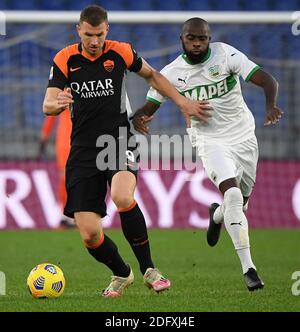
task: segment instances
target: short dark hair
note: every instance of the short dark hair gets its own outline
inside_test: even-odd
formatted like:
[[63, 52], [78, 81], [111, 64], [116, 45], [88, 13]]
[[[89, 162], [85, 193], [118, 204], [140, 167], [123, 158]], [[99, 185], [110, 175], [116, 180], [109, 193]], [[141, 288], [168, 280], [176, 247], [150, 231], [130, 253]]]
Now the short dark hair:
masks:
[[200, 27], [207, 27], [210, 31], [208, 22], [201, 18], [197, 17], [195, 17], [188, 19], [183, 25], [182, 30], [182, 34], [184, 34], [188, 27], [193, 26]]
[[80, 23], [86, 22], [94, 27], [98, 26], [99, 25], [104, 22], [108, 21], [107, 15], [107, 11], [103, 8], [101, 6], [95, 5], [90, 5], [83, 9], [83, 10], [80, 15]]

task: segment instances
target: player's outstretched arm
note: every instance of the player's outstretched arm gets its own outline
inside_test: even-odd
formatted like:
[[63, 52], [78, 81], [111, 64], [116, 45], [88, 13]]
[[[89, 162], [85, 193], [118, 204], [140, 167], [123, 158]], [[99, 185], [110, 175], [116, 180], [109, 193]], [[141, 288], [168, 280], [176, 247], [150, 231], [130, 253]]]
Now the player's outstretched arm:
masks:
[[184, 115], [187, 127], [190, 127], [190, 116], [194, 116], [196, 118], [201, 121], [207, 122], [212, 115], [208, 112], [212, 110], [212, 108], [208, 102], [193, 101], [188, 99], [181, 95], [169, 81], [161, 74], [154, 69], [148, 64], [143, 60], [143, 64], [141, 70], [137, 73], [146, 80], [150, 86], [151, 86], [164, 96], [174, 101]]
[[62, 112], [67, 108], [69, 108], [72, 103], [74, 102], [73, 97], [71, 93], [71, 89], [69, 88], [65, 89], [64, 91], [58, 88], [52, 87], [48, 88], [47, 88], [43, 104], [43, 110], [44, 114], [49, 115], [58, 115]]
[[264, 90], [266, 101], [266, 116], [264, 125], [268, 126], [272, 124], [276, 124], [280, 119], [284, 113], [277, 107], [278, 83], [270, 74], [260, 69], [253, 74], [250, 80], [251, 82], [260, 87]]

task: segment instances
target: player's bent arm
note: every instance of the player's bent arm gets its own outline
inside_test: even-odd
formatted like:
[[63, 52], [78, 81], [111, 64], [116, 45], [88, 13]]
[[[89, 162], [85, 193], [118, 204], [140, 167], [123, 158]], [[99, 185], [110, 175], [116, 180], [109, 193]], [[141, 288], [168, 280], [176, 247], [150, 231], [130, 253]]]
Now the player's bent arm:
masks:
[[50, 88], [47, 88], [43, 104], [43, 110], [44, 114], [49, 115], [58, 115], [62, 112], [67, 108], [69, 107], [69, 105], [73, 103], [73, 98], [70, 92], [70, 88], [65, 91], [64, 91], [58, 88], [52, 87], [48, 87]]
[[262, 70], [258, 70], [258, 71], [254, 73], [250, 80], [254, 84], [263, 88], [264, 90], [266, 101], [266, 115], [264, 125], [267, 126], [275, 124], [279, 121], [283, 114], [283, 112], [277, 107], [278, 83], [271, 75], [267, 73]]
[[264, 89], [266, 99], [266, 103], [267, 107], [272, 107], [276, 105], [277, 104], [277, 100], [278, 90], [279, 85], [275, 78], [266, 72], [260, 69], [253, 74], [253, 75], [250, 80], [251, 82], [260, 87]]

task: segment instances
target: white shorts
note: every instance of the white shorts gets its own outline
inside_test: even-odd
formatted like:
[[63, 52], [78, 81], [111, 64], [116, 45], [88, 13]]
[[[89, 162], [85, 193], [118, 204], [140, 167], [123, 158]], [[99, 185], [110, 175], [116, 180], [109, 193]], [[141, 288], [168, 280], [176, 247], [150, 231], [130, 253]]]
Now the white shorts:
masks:
[[236, 178], [239, 182], [241, 191], [244, 197], [249, 197], [253, 189], [255, 182], [258, 157], [258, 146], [256, 137], [255, 136], [244, 142], [230, 146], [222, 145], [218, 143], [204, 143], [197, 139], [192, 143], [197, 149], [197, 153], [201, 159], [207, 174], [211, 181], [219, 188], [219, 185], [224, 181], [231, 178]]

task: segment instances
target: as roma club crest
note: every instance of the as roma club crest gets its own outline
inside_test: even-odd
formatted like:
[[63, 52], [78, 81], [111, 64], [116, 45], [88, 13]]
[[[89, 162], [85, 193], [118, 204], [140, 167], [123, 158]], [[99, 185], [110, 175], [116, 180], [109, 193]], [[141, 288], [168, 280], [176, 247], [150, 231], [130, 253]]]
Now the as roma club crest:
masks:
[[106, 71], [111, 72], [113, 71], [115, 64], [113, 60], [108, 60], [104, 62], [103, 65]]

